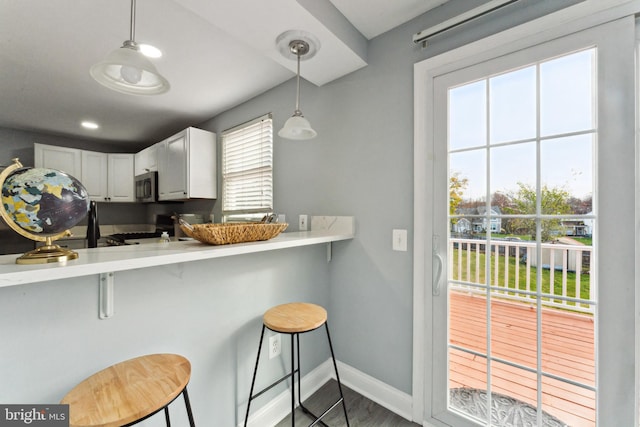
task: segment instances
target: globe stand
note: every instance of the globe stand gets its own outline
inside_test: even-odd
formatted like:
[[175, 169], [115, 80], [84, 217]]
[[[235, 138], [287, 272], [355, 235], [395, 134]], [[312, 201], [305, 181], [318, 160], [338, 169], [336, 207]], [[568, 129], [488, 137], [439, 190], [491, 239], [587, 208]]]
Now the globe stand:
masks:
[[44, 245], [26, 253], [16, 259], [16, 264], [40, 264], [49, 263], [64, 262], [78, 258], [79, 256], [77, 252], [63, 248], [56, 244], [53, 244], [49, 236]]
[[[44, 242], [44, 245], [25, 253], [16, 259], [16, 264], [42, 264], [64, 262], [71, 260], [77, 259], [79, 256], [77, 252], [63, 248], [58, 245], [53, 243], [54, 240], [72, 235], [70, 231], [66, 230], [60, 233], [50, 235], [42, 236], [36, 234], [30, 233], [16, 225], [7, 212], [4, 207], [4, 203], [0, 203], [0, 215], [9, 227], [22, 236], [35, 241]], [[2, 189], [4, 182], [13, 172], [23, 167], [18, 158], [13, 158], [13, 164], [5, 168], [0, 175], [0, 189]]]

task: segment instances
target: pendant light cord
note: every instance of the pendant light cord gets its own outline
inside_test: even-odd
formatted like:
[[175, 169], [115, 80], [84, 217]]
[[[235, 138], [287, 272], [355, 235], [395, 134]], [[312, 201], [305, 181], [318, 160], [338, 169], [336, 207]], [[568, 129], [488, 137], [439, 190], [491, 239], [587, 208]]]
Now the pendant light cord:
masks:
[[299, 108], [300, 88], [300, 64], [301, 58], [300, 60], [301, 55], [299, 51], [297, 53], [297, 80], [296, 101], [296, 106], [294, 114], [297, 115], [301, 115], [301, 112]]
[[136, 4], [136, 0], [131, 0], [131, 10], [130, 31], [130, 40], [135, 43], [135, 16]]

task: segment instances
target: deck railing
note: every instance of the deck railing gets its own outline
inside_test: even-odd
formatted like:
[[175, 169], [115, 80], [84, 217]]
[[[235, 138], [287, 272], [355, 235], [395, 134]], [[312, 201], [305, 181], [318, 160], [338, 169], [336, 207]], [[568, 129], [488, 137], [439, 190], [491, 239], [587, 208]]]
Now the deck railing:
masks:
[[522, 301], [534, 304], [538, 288], [538, 268], [542, 269], [540, 273], [542, 302], [543, 306], [552, 307], [593, 314], [595, 310], [595, 278], [590, 274], [593, 269], [592, 247], [588, 246], [546, 243], [541, 244], [540, 253], [541, 262], [538, 262], [538, 254], [535, 242], [494, 239], [490, 240], [488, 252], [486, 240], [463, 238], [451, 238], [449, 247], [450, 267], [449, 275], [453, 288], [473, 293], [486, 293], [487, 283], [493, 297]]

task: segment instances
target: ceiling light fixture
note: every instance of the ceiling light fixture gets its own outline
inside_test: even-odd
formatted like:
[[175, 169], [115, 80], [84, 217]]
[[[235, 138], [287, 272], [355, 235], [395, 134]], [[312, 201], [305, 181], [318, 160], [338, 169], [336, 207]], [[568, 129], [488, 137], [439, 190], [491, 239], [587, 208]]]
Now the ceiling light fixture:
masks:
[[135, 10], [136, 0], [131, 0], [130, 39], [125, 41], [122, 46], [108, 54], [104, 60], [91, 67], [90, 74], [97, 82], [111, 89], [122, 93], [142, 95], [155, 95], [167, 92], [170, 87], [168, 82], [156, 69], [149, 59], [141, 52], [140, 47], [135, 41]]
[[314, 56], [320, 46], [317, 40], [310, 34], [298, 31], [289, 31], [280, 35], [276, 42], [281, 52], [284, 56], [289, 58], [293, 55], [297, 60], [296, 106], [293, 116], [288, 119], [283, 127], [278, 133], [279, 136], [287, 139], [300, 140], [304, 140], [313, 138], [318, 134], [315, 130], [311, 128], [309, 121], [303, 116], [299, 106], [300, 94], [300, 62], [302, 58], [309, 59]]
[[97, 123], [90, 121], [82, 121], [81, 124], [81, 126], [87, 129], [89, 129], [94, 130], [99, 128], [99, 126]]

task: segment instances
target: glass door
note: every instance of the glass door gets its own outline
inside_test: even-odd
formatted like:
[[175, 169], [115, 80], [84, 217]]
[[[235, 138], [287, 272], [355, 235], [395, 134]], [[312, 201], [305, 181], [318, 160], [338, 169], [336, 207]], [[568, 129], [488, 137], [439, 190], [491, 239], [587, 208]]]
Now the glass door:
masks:
[[538, 412], [543, 418], [571, 425], [592, 425], [595, 421], [595, 367], [594, 334], [596, 281], [591, 272], [595, 255], [592, 242], [597, 220], [592, 207], [594, 188], [594, 153], [597, 132], [594, 113], [596, 48], [592, 47], [506, 71], [448, 89], [449, 232], [447, 236], [448, 347], [450, 408], [486, 423], [491, 412], [496, 424], [536, 423]]
[[[616, 93], [610, 92], [602, 61], [615, 60], [618, 56], [601, 27], [481, 62], [434, 78], [433, 91], [434, 113], [434, 188], [432, 336], [433, 350], [431, 413], [434, 418], [451, 425], [554, 425], [595, 426], [598, 418], [600, 380], [598, 343], [610, 316], [615, 316], [608, 299], [624, 298], [612, 277], [633, 277], [633, 269], [611, 268], [617, 261], [605, 255], [633, 242], [633, 235], [620, 233], [621, 241], [603, 233], [603, 222], [615, 221], [618, 212], [602, 202], [610, 197], [598, 190], [616, 184], [610, 180], [623, 157], [609, 156], [611, 140], [607, 102]], [[605, 304], [601, 305], [604, 267], [607, 271]], [[633, 212], [632, 203], [621, 208]], [[633, 193], [633, 181], [627, 189]]]

